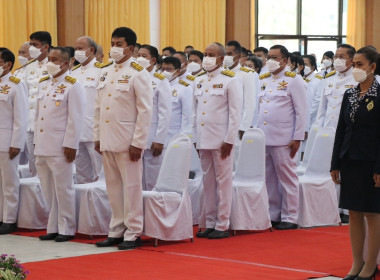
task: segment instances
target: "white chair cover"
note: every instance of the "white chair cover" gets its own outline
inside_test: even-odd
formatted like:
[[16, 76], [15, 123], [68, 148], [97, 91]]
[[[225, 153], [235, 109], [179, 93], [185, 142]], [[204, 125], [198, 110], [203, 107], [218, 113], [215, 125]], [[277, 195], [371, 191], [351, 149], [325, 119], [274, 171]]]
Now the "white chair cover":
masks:
[[[306, 168], [307, 165], [309, 161], [310, 155], [315, 139], [316, 136], [319, 129], [319, 126], [315, 125], [313, 125], [309, 132], [308, 137], [305, 148], [303, 159], [298, 167], [296, 172], [298, 176], [300, 176], [304, 175]], [[300, 154], [301, 154], [299, 151], [298, 155], [300, 158]]]
[[193, 221], [193, 225], [199, 224], [200, 217], [201, 213], [201, 196], [203, 192], [203, 175], [200, 161], [199, 156], [194, 146], [192, 148], [191, 162], [191, 166], [190, 171], [195, 172], [195, 177], [188, 180], [188, 192], [190, 196], [191, 200], [192, 210]]
[[111, 210], [107, 194], [106, 183], [104, 179], [92, 183], [84, 184], [75, 184], [76, 196], [76, 208], [78, 231], [80, 233], [90, 235], [107, 235], [109, 231], [109, 226], [111, 218]]
[[18, 219], [17, 223], [19, 228], [36, 229], [46, 229], [49, 215], [49, 213], [45, 198], [44, 198], [43, 194], [38, 177], [34, 177], [26, 178], [21, 178], [20, 181], [19, 204]]
[[235, 175], [234, 175], [232, 191], [232, 204], [230, 220], [230, 228], [233, 230], [263, 230], [271, 227], [271, 223], [269, 211], [269, 205], [265, 179], [265, 136], [262, 130], [257, 128], [249, 128], [244, 134], [241, 146]]
[[23, 165], [19, 165], [18, 167], [19, 175], [20, 178], [29, 178], [33, 176], [30, 173], [29, 169], [29, 165], [27, 164]]
[[145, 235], [162, 240], [181, 240], [193, 237], [191, 202], [187, 189], [190, 166], [192, 142], [185, 134], [178, 134], [172, 138], [168, 145], [158, 177], [155, 188], [151, 191], [143, 191], [144, 207], [144, 231]]
[[302, 227], [322, 226], [324, 225], [339, 224], [340, 220], [338, 208], [338, 204], [336, 194], [335, 185], [331, 178], [329, 170], [330, 166], [335, 136], [335, 129], [330, 127], [325, 127], [318, 130], [306, 169], [305, 174], [300, 177], [299, 214], [298, 224]]

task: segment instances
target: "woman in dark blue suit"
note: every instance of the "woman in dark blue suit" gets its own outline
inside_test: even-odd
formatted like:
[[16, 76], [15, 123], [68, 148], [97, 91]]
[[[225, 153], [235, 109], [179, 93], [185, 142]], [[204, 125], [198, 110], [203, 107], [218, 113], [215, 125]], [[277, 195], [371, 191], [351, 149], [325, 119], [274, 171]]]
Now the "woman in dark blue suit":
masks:
[[[346, 91], [343, 99], [336, 133], [331, 166], [331, 176], [336, 184], [341, 184], [341, 190], [339, 208], [349, 209], [350, 225], [349, 223], [353, 262], [350, 272], [344, 279], [358, 280], [375, 278], [377, 267], [376, 261], [380, 246], [380, 86], [374, 76], [380, 72], [380, 64], [379, 55], [373, 47], [365, 47], [358, 50], [353, 59], [354, 69], [352, 73], [358, 85]], [[365, 233], [364, 217], [368, 224], [368, 256], [364, 263], [363, 256]]]

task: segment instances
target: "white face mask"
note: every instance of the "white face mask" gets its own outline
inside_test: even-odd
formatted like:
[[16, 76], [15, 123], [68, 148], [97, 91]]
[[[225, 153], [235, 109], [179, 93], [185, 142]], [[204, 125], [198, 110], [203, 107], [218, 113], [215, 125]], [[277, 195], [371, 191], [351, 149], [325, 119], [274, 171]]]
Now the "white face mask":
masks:
[[88, 58], [88, 56], [86, 56], [86, 53], [88, 49], [86, 50], [77, 50], [76, 49], [75, 54], [74, 56], [77, 61], [81, 63], [84, 63]]
[[217, 67], [216, 62], [217, 57], [212, 57], [206, 56], [208, 57], [204, 57], [202, 64], [202, 67], [207, 71], [211, 71], [215, 69]]
[[352, 74], [354, 78], [355, 81], [359, 83], [363, 82], [368, 78], [366, 77], [370, 74], [367, 74], [366, 70], [365, 70], [358, 68], [354, 68], [352, 72]]
[[146, 69], [150, 67], [150, 60], [147, 59], [143, 57], [139, 57], [136, 59], [137, 63], [138, 63]]
[[323, 62], [320, 66], [321, 71], [322, 70], [326, 69], [325, 63], [324, 65]]
[[332, 65], [332, 61], [328, 59], [324, 59], [322, 62], [323, 64], [326, 68]]
[[116, 61], [117, 62], [121, 60], [125, 57], [124, 52], [124, 48], [118, 47], [111, 47], [110, 53], [110, 57]]
[[42, 54], [41, 49], [39, 49], [33, 46], [30, 46], [29, 50], [30, 56], [34, 59], [36, 59]]
[[280, 68], [280, 62], [273, 59], [269, 59], [271, 60], [268, 60], [266, 64], [268, 71], [272, 73], [276, 71]]
[[22, 56], [18, 56], [19, 63], [23, 66], [29, 61], [28, 58]]
[[173, 77], [173, 73], [172, 72], [164, 71], [161, 73], [170, 81], [171, 81]]
[[0, 78], [2, 76], [5, 70], [4, 67], [7, 63], [5, 63], [0, 69]]
[[225, 56], [224, 59], [223, 64], [229, 68], [234, 64], [234, 56]]
[[57, 74], [61, 71], [60, 65], [58, 65], [52, 62], [48, 62], [46, 66], [47, 70], [47, 71], [51, 76], [55, 76]]
[[304, 75], [306, 76], [311, 73], [312, 69], [311, 71], [311, 67], [307, 66], [305, 66], [304, 69]]
[[162, 59], [164, 59], [168, 56], [164, 56], [163, 54]]
[[187, 67], [187, 70], [192, 73], [199, 71], [201, 69], [201, 65], [195, 62], [190, 62]]
[[335, 69], [339, 72], [341, 72], [345, 71], [348, 67], [346, 65], [346, 61], [347, 60], [338, 58], [334, 60], [334, 65]]

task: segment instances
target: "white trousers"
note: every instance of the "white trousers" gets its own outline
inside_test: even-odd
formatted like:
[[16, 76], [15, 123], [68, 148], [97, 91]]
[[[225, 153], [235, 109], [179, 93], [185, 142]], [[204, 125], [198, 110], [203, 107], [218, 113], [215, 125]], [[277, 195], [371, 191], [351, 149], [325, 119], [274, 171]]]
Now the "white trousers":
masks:
[[277, 221], [296, 223], [298, 222], [299, 190], [299, 184], [298, 177], [296, 173], [296, 169], [297, 155], [292, 160], [290, 157], [290, 149], [285, 146], [266, 146], [266, 181], [270, 210], [270, 216], [272, 221]]
[[102, 165], [102, 157], [94, 148], [95, 145], [94, 142], [80, 142], [75, 162], [76, 170], [76, 183], [79, 184], [91, 183], [97, 181], [98, 178], [101, 171]]
[[110, 228], [109, 237], [116, 238], [120, 238], [124, 236], [124, 240], [129, 241], [135, 241], [139, 235], [140, 236], [143, 230], [143, 209], [142, 186], [142, 172], [143, 168], [141, 159], [136, 162], [131, 161], [128, 152], [103, 152], [103, 161], [107, 190], [108, 196], [111, 207], [112, 213], [110, 224]]
[[200, 158], [203, 175], [204, 193], [203, 198], [203, 202], [206, 218], [206, 228], [211, 228], [222, 231], [228, 230], [232, 199], [232, 176], [234, 156], [234, 149], [233, 147], [230, 156], [223, 160], [221, 159], [221, 150], [208, 150], [200, 149]]
[[157, 157], [154, 157], [151, 149], [148, 149], [144, 151], [143, 160], [143, 176], [142, 180], [143, 184], [143, 190], [146, 191], [150, 191], [155, 187], [160, 169], [162, 164], [165, 148], [163, 151], [161, 155]]
[[9, 159], [9, 152], [0, 152], [0, 172], [1, 176], [0, 185], [0, 222], [9, 223], [16, 223], [17, 219], [18, 210], [19, 202], [19, 187], [20, 187], [18, 171], [18, 167], [20, 155], [19, 155], [12, 160]]
[[28, 131], [27, 133], [26, 144], [28, 153], [29, 169], [30, 173], [32, 176], [33, 177], [37, 175], [37, 171], [35, 163], [36, 159], [36, 157], [34, 154], [34, 143], [33, 145], [34, 137], [34, 132], [32, 132]]
[[58, 233], [64, 235], [75, 235], [76, 227], [75, 190], [73, 180], [73, 163], [69, 163], [64, 156], [36, 156], [36, 165], [41, 185], [47, 204], [49, 212], [49, 216], [47, 228], [47, 233]]

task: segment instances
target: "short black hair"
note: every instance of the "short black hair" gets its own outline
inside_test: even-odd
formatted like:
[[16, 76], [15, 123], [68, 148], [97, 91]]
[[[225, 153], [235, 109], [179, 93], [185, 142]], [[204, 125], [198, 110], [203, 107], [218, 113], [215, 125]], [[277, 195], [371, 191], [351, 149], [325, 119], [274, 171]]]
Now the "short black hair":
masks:
[[297, 56], [301, 56], [301, 53], [299, 51], [295, 51], [291, 53], [295, 55]]
[[[302, 57], [300, 56], [296, 56], [297, 60], [297, 69], [300, 65], [305, 66], [305, 63]], [[304, 75], [304, 67], [300, 72], [299, 74], [303, 77]]]
[[332, 51], [326, 51], [323, 55], [323, 56], [327, 56], [328, 58], [333, 59], [334, 57], [334, 52]]
[[227, 46], [233, 46], [235, 49], [235, 53], [237, 54], [241, 54], [242, 50], [242, 48], [239, 42], [235, 40], [230, 40], [232, 41], [228, 41], [226, 45]]
[[75, 55], [75, 48], [71, 46], [65, 46], [67, 47], [64, 47], [68, 49], [70, 54], [70, 58], [73, 58]]
[[340, 48], [346, 48], [347, 50], [347, 52], [350, 58], [353, 58], [354, 54], [355, 56], [356, 50], [353, 46], [352, 46], [348, 44], [341, 44], [337, 47]]
[[253, 50], [254, 54], [256, 52], [263, 52], [265, 55], [266, 57], [268, 53], [268, 49], [264, 47], [258, 47]]
[[139, 43], [135, 43], [135, 45], [133, 45], [139, 49], [141, 48], [141, 44]]
[[245, 56], [248, 57], [248, 50], [246, 48], [242, 47], [241, 53]]
[[176, 49], [172, 48], [174, 47], [168, 46], [164, 48], [163, 47], [162, 52], [163, 52], [167, 50], [171, 53], [172, 56], [175, 52], [176, 54]]
[[147, 49], [149, 52], [152, 58], [156, 58], [156, 59], [158, 63], [158, 51], [156, 47], [146, 44], [144, 44], [140, 46], [140, 49]]
[[188, 59], [186, 53], [182, 51], [178, 51], [174, 53], [180, 55], [186, 62]]
[[255, 67], [255, 68], [259, 69], [257, 71], [259, 74], [261, 71], [261, 67], [262, 69], [263, 64], [262, 60], [258, 58], [258, 57], [254, 55], [249, 55], [251, 56], [248, 56], [247, 60], [248, 60], [254, 63]]
[[311, 66], [314, 66], [315, 67], [315, 71], [318, 71], [317, 66], [316, 60], [315, 56], [311, 55], [304, 55], [300, 57], [309, 59]]
[[293, 64], [294, 62], [295, 68], [295, 69], [291, 69], [289, 70], [294, 71], [298, 66], [299, 62], [298, 64], [299, 60], [298, 59], [299, 57], [291, 53], [289, 55], [290, 62]]
[[1, 47], [3, 48], [0, 48], [0, 56], [1, 58], [5, 63], [10, 62], [12, 63], [12, 65], [10, 69], [11, 71], [13, 68], [13, 66], [15, 61], [15, 57], [14, 55], [9, 49], [5, 48]]
[[363, 54], [370, 63], [371, 64], [375, 63], [376, 65], [375, 75], [379, 75], [380, 73], [380, 56], [376, 49], [371, 46], [367, 46], [362, 48], [361, 48], [355, 53], [359, 54]]
[[162, 64], [164, 63], [168, 64], [172, 64], [173, 65], [175, 69], [180, 69], [181, 67], [181, 63], [179, 59], [175, 57], [171, 56], [172, 57], [165, 57], [167, 58], [163, 59]]
[[132, 46], [134, 47], [136, 45], [137, 37], [136, 33], [131, 29], [127, 27], [119, 27], [114, 30], [111, 37], [114, 38], [124, 38], [128, 46]]
[[46, 31], [38, 31], [33, 33], [30, 36], [30, 40], [37, 40], [44, 44], [48, 44], [50, 49], [52, 41], [52, 39], [50, 33]]
[[56, 46], [58, 47], [52, 47], [52, 50], [59, 50], [61, 53], [61, 57], [65, 60], [69, 61], [70, 59], [70, 52], [66, 47], [62, 47]]
[[203, 53], [197, 50], [193, 50], [189, 52], [188, 56], [190, 57], [190, 55], [194, 55], [199, 57], [201, 60], [202, 61], [203, 61], [203, 57], [204, 57]]
[[190, 45], [189, 45], [185, 47], [185, 49], [190, 48], [194, 49], [194, 47]]
[[290, 55], [286, 47], [282, 45], [275, 45], [270, 48], [271, 49], [279, 49], [281, 53], [284, 58], [289, 58]]

